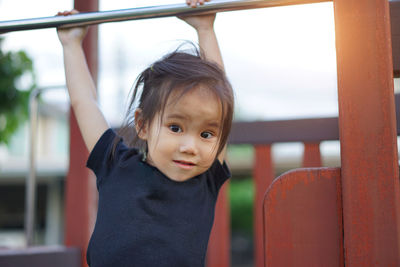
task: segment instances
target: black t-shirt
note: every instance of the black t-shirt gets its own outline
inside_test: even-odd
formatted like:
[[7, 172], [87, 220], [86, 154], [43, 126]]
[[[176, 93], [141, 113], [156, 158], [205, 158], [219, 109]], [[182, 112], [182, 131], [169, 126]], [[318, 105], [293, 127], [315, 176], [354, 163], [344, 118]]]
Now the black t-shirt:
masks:
[[117, 144], [114, 157], [110, 157], [113, 141], [116, 135], [112, 129], [108, 129], [98, 141], [88, 159], [87, 166], [94, 171], [97, 177], [97, 186], [99, 193], [98, 213], [94, 231], [90, 240], [87, 253], [88, 264], [93, 267], [106, 266], [116, 267], [121, 266], [160, 267], [165, 266], [178, 267], [189, 266], [204, 266], [206, 250], [214, 216], [214, 210], [218, 192], [222, 184], [231, 176], [225, 162], [222, 166], [217, 159], [206, 172], [183, 182], [177, 182], [170, 179], [163, 174], [156, 168], [142, 161], [142, 155], [135, 149], [129, 148], [121, 141]]

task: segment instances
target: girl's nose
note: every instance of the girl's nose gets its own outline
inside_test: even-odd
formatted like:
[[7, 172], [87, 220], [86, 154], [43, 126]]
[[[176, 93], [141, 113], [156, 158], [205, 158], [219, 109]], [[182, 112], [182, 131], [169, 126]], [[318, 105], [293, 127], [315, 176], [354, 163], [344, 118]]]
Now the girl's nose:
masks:
[[197, 154], [198, 150], [197, 149], [196, 142], [195, 138], [188, 136], [184, 137], [182, 137], [182, 142], [180, 143], [179, 152], [184, 153], [193, 154]]

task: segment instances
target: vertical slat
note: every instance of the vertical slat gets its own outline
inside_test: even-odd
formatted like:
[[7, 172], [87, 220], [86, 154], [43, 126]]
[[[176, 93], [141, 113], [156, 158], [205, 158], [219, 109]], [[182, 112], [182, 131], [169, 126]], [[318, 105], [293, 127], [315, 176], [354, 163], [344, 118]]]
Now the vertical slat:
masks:
[[226, 182], [221, 188], [219, 194], [217, 204], [216, 204], [214, 224], [211, 233], [210, 240], [208, 245], [207, 258], [207, 267], [226, 267], [230, 266], [230, 233], [231, 235], [230, 227], [230, 215], [229, 196], [228, 192], [229, 186], [229, 182]]
[[[93, 175], [85, 166], [88, 157], [88, 153], [83, 140], [73, 112], [71, 112], [70, 121], [70, 148], [69, 169], [66, 182], [66, 205], [65, 209], [66, 215], [65, 244], [68, 246], [75, 246], [81, 248], [82, 252], [82, 266], [87, 266], [86, 261], [86, 251], [92, 228], [92, 224], [93, 220], [92, 216], [95, 209], [92, 205], [92, 197], [96, 194]], [[89, 68], [95, 81], [97, 80], [97, 40], [98, 40], [97, 29], [93, 28], [89, 31], [83, 43], [83, 47], [85, 52]], [[75, 9], [82, 11], [94, 11], [98, 10], [98, 4], [97, 0], [75, 0]]]
[[338, 267], [344, 266], [343, 255], [343, 242], [340, 173], [340, 169], [328, 168], [296, 169], [277, 178], [269, 188], [265, 196], [264, 203], [265, 255], [265, 266], [271, 267], [280, 266], [287, 266], [306, 267], [315, 266]]
[[337, 61], [339, 108], [339, 124], [341, 144], [341, 158], [342, 174], [345, 260], [347, 266], [400, 266], [400, 236], [399, 232], [400, 200], [397, 153], [396, 123], [393, 90], [393, 71], [388, 0], [334, 0], [336, 35]]
[[264, 195], [267, 189], [271, 184], [274, 178], [274, 170], [272, 157], [271, 150], [271, 145], [256, 145], [255, 148], [255, 164], [253, 169], [254, 175], [255, 196], [254, 209], [254, 244], [255, 266], [258, 267], [264, 266], [264, 247], [263, 238], [264, 234], [263, 223], [263, 203]]
[[319, 142], [317, 143], [304, 143], [304, 147], [303, 162], [302, 166], [305, 167], [320, 167], [322, 166], [321, 159], [320, 146], [319, 148], [320, 143]]

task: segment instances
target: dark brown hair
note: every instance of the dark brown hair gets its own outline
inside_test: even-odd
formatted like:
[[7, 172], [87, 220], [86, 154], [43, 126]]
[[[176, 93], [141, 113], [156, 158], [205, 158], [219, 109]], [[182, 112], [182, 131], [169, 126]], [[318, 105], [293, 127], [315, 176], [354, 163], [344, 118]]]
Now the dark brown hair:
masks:
[[[130, 100], [124, 124], [120, 129], [118, 133], [124, 140], [127, 145], [133, 147], [137, 147], [145, 152], [147, 148], [146, 142], [140, 139], [135, 130], [135, 109], [141, 108], [141, 115], [142, 125], [150, 124], [158, 112], [161, 112], [161, 118], [170, 94], [179, 90], [181, 96], [199, 86], [206, 88], [213, 92], [220, 102], [222, 107], [220, 143], [218, 148], [217, 155], [221, 152], [226, 143], [231, 127], [233, 117], [234, 105], [234, 100], [232, 88], [225, 75], [224, 71], [215, 63], [205, 60], [197, 49], [192, 53], [183, 52], [178, 49], [164, 57], [147, 68], [139, 75], [133, 88], [133, 92]], [[114, 140], [114, 149], [120, 138]]]

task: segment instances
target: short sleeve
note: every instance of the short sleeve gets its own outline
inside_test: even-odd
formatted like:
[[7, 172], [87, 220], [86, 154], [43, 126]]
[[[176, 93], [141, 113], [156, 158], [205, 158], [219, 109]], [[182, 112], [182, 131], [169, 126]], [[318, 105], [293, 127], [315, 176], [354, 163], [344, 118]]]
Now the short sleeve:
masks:
[[105, 154], [109, 154], [111, 152], [111, 148], [113, 141], [116, 136], [114, 131], [111, 129], [107, 129], [102, 135], [95, 145], [93, 149], [90, 154], [86, 164], [86, 166], [95, 172], [99, 169], [104, 162], [104, 156]]
[[[87, 161], [86, 166], [90, 169], [96, 174], [98, 187], [102, 178], [108, 175], [109, 172], [121, 158], [124, 153], [128, 151], [128, 147], [124, 143], [120, 137], [117, 143], [115, 141], [118, 137], [114, 130], [110, 128], [104, 132], [95, 145], [89, 156]], [[114, 143], [115, 143], [115, 149], [114, 147]]]
[[224, 161], [222, 165], [219, 160], [215, 160], [212, 166], [211, 165], [210, 171], [213, 181], [214, 185], [216, 189], [216, 192], [220, 191], [219, 190], [226, 180], [227, 180], [231, 177], [231, 173], [225, 161]]

